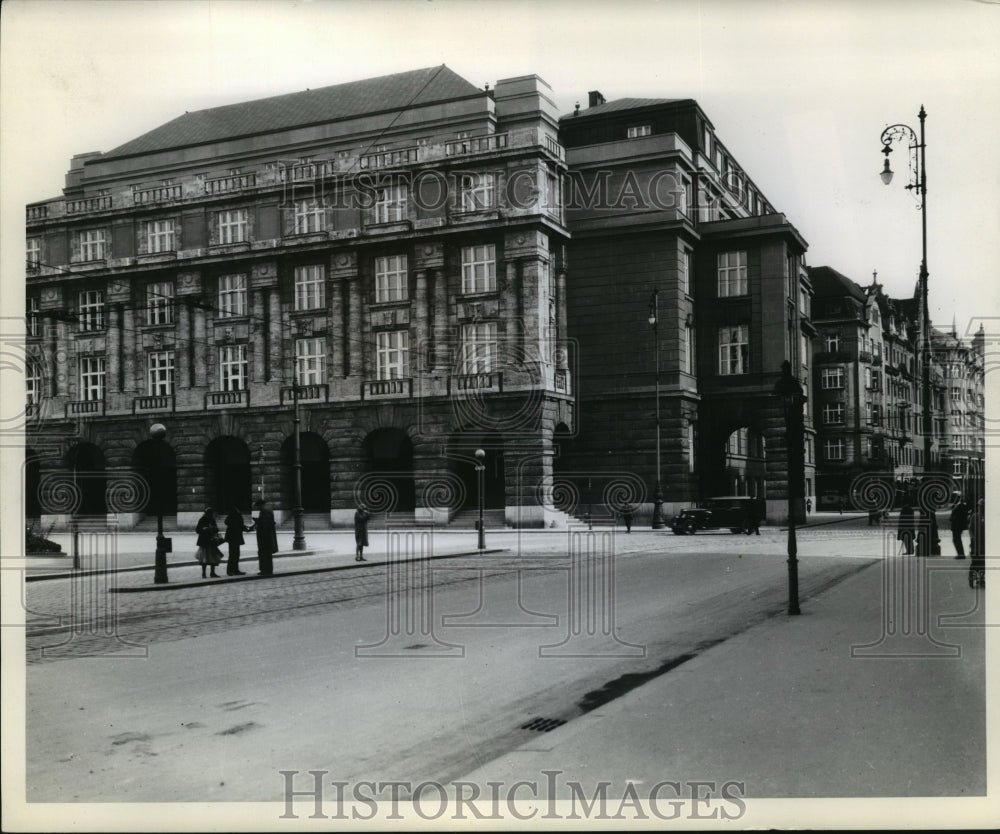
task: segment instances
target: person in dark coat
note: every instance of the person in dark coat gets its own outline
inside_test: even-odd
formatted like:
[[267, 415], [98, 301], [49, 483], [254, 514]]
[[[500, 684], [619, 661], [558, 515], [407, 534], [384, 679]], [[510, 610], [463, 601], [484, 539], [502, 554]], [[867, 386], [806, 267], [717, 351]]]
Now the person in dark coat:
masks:
[[226, 531], [225, 540], [229, 546], [229, 555], [227, 563], [227, 576], [244, 575], [243, 571], [239, 570], [240, 547], [244, 542], [243, 533], [248, 530], [238, 509], [235, 504], [225, 520]]
[[633, 518], [633, 509], [630, 505], [626, 505], [622, 512], [622, 518], [626, 528], [626, 532], [630, 534]]
[[363, 555], [363, 548], [369, 545], [368, 536], [368, 524], [369, 514], [365, 505], [361, 503], [356, 511], [354, 518], [354, 526], [356, 546], [356, 561], [367, 561]]
[[212, 508], [206, 508], [205, 512], [196, 525], [197, 543], [196, 557], [201, 566], [202, 578], [206, 578], [206, 568], [211, 567], [211, 577], [219, 577], [214, 568], [221, 562], [221, 554], [216, 544], [216, 539], [218, 535], [218, 529]]
[[917, 532], [917, 556], [939, 556], [941, 552], [938, 525], [935, 513], [921, 506], [919, 513], [919, 528]]
[[902, 507], [899, 513], [897, 529], [897, 539], [903, 542], [905, 555], [912, 555], [915, 529], [914, 510], [911, 503], [907, 500]]
[[273, 576], [273, 554], [278, 551], [275, 518], [266, 501], [258, 501], [256, 506], [258, 510], [257, 518], [252, 528], [256, 534], [259, 565], [259, 574], [263, 576]]
[[969, 514], [969, 508], [967, 503], [963, 500], [958, 503], [953, 509], [950, 516], [950, 525], [953, 543], [956, 551], [955, 559], [965, 559], [965, 552], [962, 537], [962, 533], [968, 528]]

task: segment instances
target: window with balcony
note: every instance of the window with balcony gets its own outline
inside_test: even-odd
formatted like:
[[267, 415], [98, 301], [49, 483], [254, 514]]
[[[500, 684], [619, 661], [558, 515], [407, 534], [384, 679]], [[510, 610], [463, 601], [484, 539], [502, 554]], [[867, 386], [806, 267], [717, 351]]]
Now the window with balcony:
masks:
[[247, 350], [247, 344], [220, 346], [219, 351], [220, 383], [220, 391], [235, 391], [244, 390], [247, 386], [248, 373]]
[[496, 257], [494, 244], [484, 244], [486, 245], [462, 247], [462, 294], [476, 294], [496, 291]]
[[298, 235], [325, 231], [326, 226], [325, 217], [325, 209], [320, 201], [312, 199], [294, 201], [294, 233]]
[[460, 187], [460, 210], [464, 212], [475, 212], [494, 208], [496, 204], [495, 176], [491, 173], [470, 173], [461, 175], [459, 179]]
[[651, 125], [647, 124], [642, 125], [632, 126], [627, 127], [627, 138], [632, 139], [651, 135]]
[[744, 374], [748, 372], [749, 346], [748, 329], [746, 325], [722, 327], [719, 331], [719, 375], [731, 375]]
[[160, 325], [171, 324], [173, 320], [173, 309], [174, 287], [172, 282], [160, 282], [147, 285], [146, 290], [146, 324], [151, 325]]
[[746, 295], [748, 291], [747, 284], [746, 251], [719, 253], [717, 257], [718, 281], [718, 297], [729, 297]]
[[825, 352], [832, 353], [837, 353], [840, 349], [840, 334], [827, 334], [824, 338], [824, 346]]
[[821, 372], [821, 388], [826, 390], [833, 389], [840, 389], [844, 387], [844, 376], [842, 368], [824, 368]]
[[376, 303], [399, 301], [405, 301], [408, 296], [408, 260], [406, 254], [377, 257], [374, 263], [375, 285], [375, 299]]
[[844, 423], [844, 407], [842, 403], [828, 403], [823, 405], [822, 413], [823, 417], [823, 421], [825, 425], [838, 425]]
[[145, 225], [146, 252], [152, 254], [161, 253], [173, 251], [176, 247], [176, 227], [173, 219], [148, 221]]
[[395, 331], [384, 331], [376, 333], [376, 363], [377, 379], [382, 380], [409, 378], [409, 334], [407, 330], [397, 330]]
[[495, 322], [479, 322], [462, 325], [461, 374], [465, 375], [490, 373], [494, 370], [497, 352], [497, 328]]
[[40, 265], [41, 259], [41, 239], [37, 238], [28, 238], [26, 242], [26, 266], [29, 268], [36, 268]]
[[326, 382], [326, 357], [325, 340], [321, 338], [302, 338], [295, 341], [296, 381], [299, 386], [320, 385]]
[[107, 258], [107, 244], [105, 230], [101, 229], [93, 229], [80, 232], [78, 237], [79, 247], [79, 257], [80, 261], [85, 262], [103, 260]]
[[843, 438], [837, 438], [835, 439], [828, 439], [824, 441], [824, 458], [828, 461], [843, 461], [845, 458], [845, 442]]
[[219, 244], [231, 244], [245, 242], [249, 239], [248, 224], [248, 209], [234, 209], [217, 212], [217, 240]]
[[376, 200], [373, 211], [373, 224], [381, 224], [404, 221], [407, 216], [407, 204], [408, 190], [406, 184], [401, 183], [376, 189]]
[[41, 367], [40, 363], [30, 358], [26, 364], [25, 373], [26, 405], [37, 405], [40, 401], [42, 393], [42, 380]]
[[80, 356], [80, 398], [85, 401], [99, 401], [104, 399], [105, 387], [105, 358], [101, 356]]
[[247, 315], [247, 277], [244, 273], [219, 276], [218, 299], [218, 318], [242, 317]]
[[325, 284], [324, 269], [322, 265], [297, 266], [294, 271], [294, 280], [295, 294], [294, 307], [295, 311], [316, 310], [322, 309], [325, 305]]
[[147, 391], [150, 396], [171, 396], [174, 392], [174, 350], [156, 351], [147, 354]]
[[79, 293], [78, 318], [80, 331], [96, 331], [105, 329], [104, 306], [104, 294], [102, 290], [88, 290]]

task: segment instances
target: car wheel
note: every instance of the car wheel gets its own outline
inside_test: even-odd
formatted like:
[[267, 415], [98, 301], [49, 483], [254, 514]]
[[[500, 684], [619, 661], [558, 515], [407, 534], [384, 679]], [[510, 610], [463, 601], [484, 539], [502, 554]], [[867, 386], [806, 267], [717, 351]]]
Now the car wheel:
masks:
[[696, 533], [697, 527], [694, 522], [687, 522], [684, 527], [684, 532], [688, 535], [692, 535]]

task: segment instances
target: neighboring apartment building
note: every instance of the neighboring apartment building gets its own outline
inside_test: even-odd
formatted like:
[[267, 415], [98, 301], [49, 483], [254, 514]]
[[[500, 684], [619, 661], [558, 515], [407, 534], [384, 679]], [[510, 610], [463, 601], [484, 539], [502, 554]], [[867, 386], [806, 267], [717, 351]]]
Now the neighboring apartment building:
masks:
[[[774, 388], [784, 360], [790, 362], [808, 397], [806, 408], [806, 492], [813, 492], [812, 419], [810, 283], [803, 259], [807, 244], [784, 215], [777, 213], [716, 134], [711, 122], [693, 99], [622, 99], [608, 102], [595, 90], [586, 108], [562, 116], [559, 129], [571, 175], [565, 198], [571, 269], [568, 309], [569, 334], [577, 355], [578, 434], [560, 444], [557, 474], [575, 473], [582, 493], [599, 496], [613, 481], [631, 475], [643, 486], [642, 511], [648, 516], [655, 495], [658, 429], [664, 517], [709, 496], [740, 494], [766, 499], [769, 519], [787, 518], [785, 418]], [[659, 384], [659, 418], [657, 422], [657, 372]]]
[[[27, 512], [58, 523], [69, 513], [116, 514], [125, 526], [147, 507], [137, 475], [162, 472], [165, 512], [191, 525], [206, 505], [245, 510], [262, 494], [286, 517], [294, 505], [294, 434], [298, 420], [304, 509], [348, 524], [360, 499], [398, 519], [446, 523], [455, 511], [478, 501], [474, 450], [485, 450], [484, 502], [510, 524], [536, 526], [547, 521], [542, 485], [551, 482], [554, 434], [575, 431], [572, 379], [565, 349], [568, 239], [556, 186], [566, 169], [548, 86], [534, 75], [504, 80], [484, 92], [442, 66], [188, 113], [110, 151], [74, 156], [62, 196], [27, 206], [28, 397], [29, 401]], [[147, 433], [152, 423], [166, 424], [165, 458]]]

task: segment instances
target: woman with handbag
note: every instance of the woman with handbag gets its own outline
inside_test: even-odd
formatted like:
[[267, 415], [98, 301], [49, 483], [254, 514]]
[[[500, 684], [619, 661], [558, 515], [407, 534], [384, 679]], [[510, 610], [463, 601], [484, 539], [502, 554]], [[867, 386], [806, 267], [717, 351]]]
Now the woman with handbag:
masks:
[[206, 578], [206, 566], [211, 568], [211, 577], [218, 578], [215, 568], [221, 561], [221, 554], [217, 547], [220, 537], [212, 508], [207, 508], [196, 525], [197, 541], [196, 557], [201, 566], [202, 578]]

